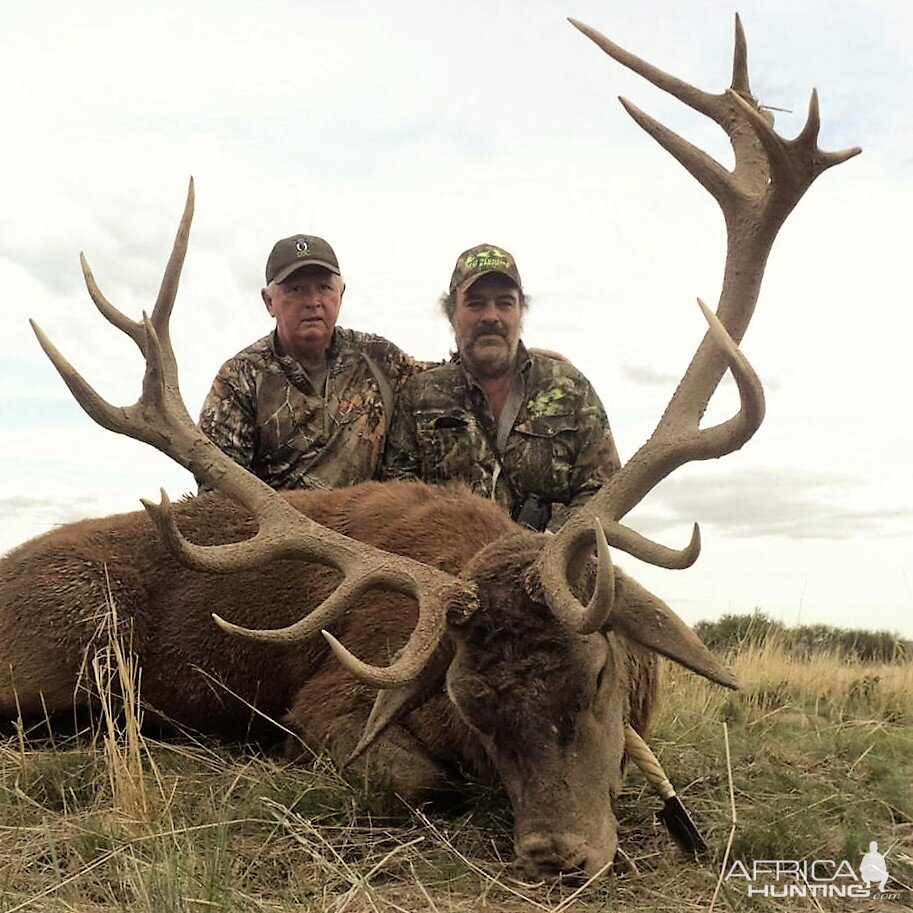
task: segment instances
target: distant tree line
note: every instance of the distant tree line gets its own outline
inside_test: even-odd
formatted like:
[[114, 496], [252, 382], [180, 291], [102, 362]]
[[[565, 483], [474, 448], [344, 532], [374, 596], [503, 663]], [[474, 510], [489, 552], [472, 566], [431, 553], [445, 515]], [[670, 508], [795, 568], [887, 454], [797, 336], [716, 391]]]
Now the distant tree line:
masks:
[[822, 653], [834, 653], [850, 658], [872, 662], [904, 662], [913, 660], [913, 641], [906, 640], [891, 632], [856, 629], [844, 629], [822, 624], [789, 627], [759, 611], [749, 614], [726, 614], [716, 621], [700, 621], [692, 627], [710, 649], [719, 652], [761, 646], [771, 642], [776, 643], [791, 654], [803, 658]]

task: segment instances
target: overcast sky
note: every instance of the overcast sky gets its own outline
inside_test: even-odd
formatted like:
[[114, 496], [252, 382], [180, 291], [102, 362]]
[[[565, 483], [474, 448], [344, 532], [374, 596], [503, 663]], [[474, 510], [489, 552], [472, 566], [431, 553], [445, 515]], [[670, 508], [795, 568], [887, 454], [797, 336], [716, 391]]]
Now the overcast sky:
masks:
[[[194, 415], [221, 361], [271, 329], [258, 295], [266, 256], [275, 239], [297, 232], [321, 233], [335, 246], [348, 284], [340, 323], [386, 335], [417, 357], [442, 358], [452, 338], [435, 305], [460, 250], [484, 241], [514, 253], [533, 303], [523, 333], [527, 344], [559, 349], [589, 376], [606, 405], [623, 460], [631, 456], [653, 429], [705, 328], [694, 299], [716, 300], [726, 243], [719, 210], [706, 192], [628, 118], [616, 99], [621, 94], [731, 165], [731, 153], [721, 130], [612, 62], [564, 20], [574, 15], [664, 69], [713, 92], [729, 84], [734, 6], [713, 0], [462, 2], [160, 1], [146, 5], [90, 0], [5, 4], [0, 53], [5, 125], [0, 190], [0, 434], [0, 551], [70, 519], [132, 509], [163, 486], [174, 496], [193, 488], [189, 475], [146, 446], [102, 431], [83, 414], [37, 346], [26, 321], [33, 316], [101, 393], [124, 405], [137, 398], [143, 369], [134, 346], [98, 316], [82, 286], [77, 253], [84, 250], [106, 295], [132, 317], [151, 307], [180, 214], [189, 175], [197, 180], [197, 213], [172, 327], [185, 397]], [[863, 155], [821, 176], [790, 218], [775, 245], [753, 323], [742, 345], [768, 390], [768, 417], [756, 436], [738, 455], [680, 469], [629, 516], [638, 530], [683, 545], [695, 519], [703, 525], [704, 555], [687, 571], [661, 571], [618, 559], [689, 621], [759, 608], [784, 621], [893, 629], [913, 637], [913, 521], [909, 245], [913, 192], [913, 12], [907, 0], [745, 0], [738, 6], [747, 32], [753, 92], [764, 104], [794, 112], [777, 114], [777, 127], [789, 137], [799, 130], [812, 86], [821, 92], [823, 148], [864, 147]], [[718, 418], [735, 402], [728, 380], [710, 410]]]

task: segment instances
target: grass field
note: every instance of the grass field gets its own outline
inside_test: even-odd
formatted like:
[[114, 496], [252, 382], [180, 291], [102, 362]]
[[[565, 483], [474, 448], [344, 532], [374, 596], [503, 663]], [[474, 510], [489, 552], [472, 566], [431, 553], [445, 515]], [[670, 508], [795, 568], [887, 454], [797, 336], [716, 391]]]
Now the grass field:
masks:
[[[913, 910], [913, 663], [872, 664], [828, 654], [796, 659], [774, 640], [743, 649], [730, 659], [743, 689], [730, 694], [670, 665], [651, 743], [711, 848], [710, 857], [698, 864], [677, 850], [654, 815], [662, 805], [632, 768], [618, 807], [621, 847], [616, 874], [585, 886], [527, 885], [510, 879], [510, 812], [502, 796], [470, 790], [463, 809], [448, 816], [405, 807], [393, 798], [373, 794], [369, 784], [345, 782], [323, 758], [307, 766], [286, 764], [245, 749], [191, 740], [157, 742], [139, 733], [135, 713], [102, 712], [93, 736], [30, 742], [19, 733], [0, 743], [0, 911], [329, 911], [567, 911]], [[856, 872], [871, 839], [887, 851], [890, 897], [876, 900], [818, 897], [748, 898], [745, 879], [719, 879], [737, 861], [847, 859]], [[131, 691], [136, 672], [115, 641], [87, 672], [98, 688]]]

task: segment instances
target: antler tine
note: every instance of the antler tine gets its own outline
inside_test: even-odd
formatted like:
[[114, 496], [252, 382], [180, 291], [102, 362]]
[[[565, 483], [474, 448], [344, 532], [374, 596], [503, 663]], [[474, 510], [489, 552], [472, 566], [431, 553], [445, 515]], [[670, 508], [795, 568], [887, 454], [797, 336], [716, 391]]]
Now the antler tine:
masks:
[[[700, 92], [626, 52], [591, 28], [573, 23], [614, 59], [719, 123], [731, 139], [736, 164], [730, 173], [701, 151], [622, 99], [629, 114], [707, 188], [720, 204], [727, 227], [727, 251], [722, 289], [716, 315], [698, 300], [710, 326], [651, 437], [587, 504], [577, 510], [542, 552], [536, 570], [547, 582], [546, 589], [565, 602], [570, 594], [565, 578], [585, 541], [592, 548], [593, 518], [600, 517], [613, 543], [640, 558], [665, 567], [678, 560], [681, 567], [698, 556], [699, 542], [696, 532], [689, 547], [678, 553], [632, 535], [618, 521], [667, 475], [686, 462], [720, 457], [741, 447], [755, 433], [764, 416], [764, 397], [759, 379], [738, 348], [754, 310], [768, 255], [780, 227], [817, 175], [860, 152], [858, 148], [828, 154], [817, 147], [819, 124], [817, 93], [813, 93], [806, 125], [794, 140], [785, 140], [774, 131], [771, 118], [761, 111], [749, 88], [746, 43], [740, 19], [736, 17], [732, 86], [719, 96]], [[727, 369], [731, 370], [739, 390], [740, 406], [736, 415], [710, 428], [699, 427], [708, 404]], [[585, 611], [577, 602], [576, 612]]]
[[283, 497], [231, 459], [206, 437], [189, 416], [178, 386], [177, 366], [169, 334], [169, 323], [186, 249], [193, 212], [194, 187], [191, 179], [184, 211], [153, 312], [137, 323], [123, 316], [101, 295], [87, 266], [83, 265], [90, 294], [102, 315], [136, 341], [146, 359], [141, 398], [131, 407], [115, 407], [100, 397], [54, 346], [36, 324], [32, 324], [41, 345], [82, 408], [103, 427], [150, 444], [249, 510], [258, 524], [258, 532], [247, 541], [217, 546], [199, 546], [187, 541], [179, 531], [170, 503], [163, 491], [161, 505], [143, 502], [167, 548], [190, 568], [210, 572], [233, 572], [279, 558], [310, 560], [336, 568], [343, 573], [343, 582], [316, 610], [297, 623], [279, 631], [251, 631], [218, 620], [224, 629], [258, 639], [285, 642], [313, 634], [343, 614], [351, 602], [373, 587], [394, 591], [418, 600], [418, 620], [409, 640], [389, 667], [359, 666], [358, 672], [365, 681], [378, 687], [394, 687], [417, 676], [441, 639], [448, 614], [464, 617], [476, 609], [477, 595], [474, 585], [433, 568], [361, 543], [323, 527], [294, 509]]
[[694, 459], [706, 459], [719, 457], [741, 448], [754, 434], [762, 423], [765, 412], [765, 397], [761, 381], [751, 365], [736, 345], [717, 316], [701, 299], [696, 299], [709, 325], [709, 335], [719, 348], [725, 353], [730, 369], [739, 391], [740, 405], [739, 411], [729, 419], [714, 426], [697, 430], [698, 449]]
[[820, 121], [819, 98], [817, 89], [813, 89], [810, 98], [807, 119], [803, 129], [792, 142], [797, 145], [813, 146], [819, 158], [821, 171], [845, 161], [861, 153], [861, 147], [851, 147], [847, 149], [833, 152], [826, 152], [817, 147], [817, 141], [820, 128]]
[[30, 324], [42, 348], [77, 401], [92, 419], [107, 430], [120, 432], [126, 410], [114, 407], [101, 397], [81, 376], [50, 340], [34, 320], [29, 320]]
[[817, 90], [813, 88], [809, 101], [808, 113], [805, 125], [802, 130], [792, 142], [798, 145], [813, 146], [819, 158], [819, 165], [821, 171], [845, 161], [861, 153], [861, 147], [852, 147], [844, 150], [832, 152], [826, 152], [817, 147], [817, 141], [820, 128], [820, 119], [819, 98]]
[[80, 264], [89, 295], [99, 311], [105, 318], [110, 323], [130, 337], [137, 345], [145, 356], [145, 337], [143, 325], [128, 318], [112, 305], [103, 294], [98, 286], [84, 253], [80, 252]]
[[418, 676], [424, 668], [428, 660], [424, 658], [425, 654], [434, 652], [441, 640], [443, 629], [415, 629], [409, 643], [410, 648], [415, 645], [410, 652], [415, 655], [406, 656], [406, 650], [387, 668], [377, 667], [364, 662], [356, 657], [342, 645], [340, 641], [327, 631], [322, 629], [321, 633], [328, 643], [338, 662], [359, 680], [376, 688], [386, 688], [395, 687]]
[[158, 296], [152, 312], [152, 321], [164, 350], [169, 380], [177, 385], [177, 366], [170, 340], [170, 319], [188, 246], [190, 228], [195, 208], [195, 186], [192, 176], [189, 181], [187, 198], [170, 256], [164, 272]]
[[705, 92], [663, 71], [619, 46], [595, 29], [573, 18], [568, 18], [569, 22], [617, 62], [646, 79], [654, 85], [706, 116], [716, 119], [718, 112], [718, 96]]
[[[191, 177], [184, 211], [170, 258], [164, 274], [158, 297], [152, 313], [152, 323], [156, 328], [165, 351], [166, 371], [176, 379], [176, 368], [170, 342], [169, 321], [185, 256], [194, 207], [194, 183]], [[146, 335], [144, 325], [127, 317], [110, 303], [98, 286], [84, 253], [80, 252], [80, 264], [89, 295], [99, 311], [110, 323], [130, 337], [145, 356]]]
[[[347, 576], [332, 594], [318, 607], [296, 623], [282, 629], [248, 629], [228, 622], [216, 614], [212, 616], [216, 624], [228, 633], [267, 643], [288, 644], [297, 642], [319, 631], [324, 635], [337, 658], [353, 676], [372, 687], [381, 688], [397, 687], [414, 679], [421, 673], [443, 637], [446, 621], [455, 605], [463, 617], [475, 608], [464, 599], [466, 590], [475, 599], [475, 590], [457, 579], [419, 564], [422, 571], [413, 575], [392, 567], [398, 557], [387, 554], [387, 565], [360, 569]], [[395, 660], [388, 667], [380, 667], [363, 662], [348, 651], [323, 628], [338, 618], [352, 602], [373, 587], [397, 591], [416, 598], [419, 604], [419, 619], [409, 639]]]
[[735, 13], [735, 32], [731, 89], [751, 98], [747, 58], [747, 43], [740, 15]]
[[[582, 634], [588, 634], [600, 630], [608, 623], [614, 603], [614, 571], [607, 539], [599, 518], [594, 518], [589, 527], [579, 530], [574, 538], [565, 542], [560, 550], [550, 554], [540, 570], [539, 578], [546, 601], [555, 616], [572, 630]], [[582, 607], [568, 585], [566, 567], [573, 557], [589, 545], [590, 536], [595, 537], [597, 556], [596, 580], [593, 593], [586, 607]]]
[[733, 193], [734, 189], [730, 173], [709, 155], [651, 117], [623, 97], [620, 102], [632, 119], [690, 172], [714, 197], [722, 206], [726, 197]]

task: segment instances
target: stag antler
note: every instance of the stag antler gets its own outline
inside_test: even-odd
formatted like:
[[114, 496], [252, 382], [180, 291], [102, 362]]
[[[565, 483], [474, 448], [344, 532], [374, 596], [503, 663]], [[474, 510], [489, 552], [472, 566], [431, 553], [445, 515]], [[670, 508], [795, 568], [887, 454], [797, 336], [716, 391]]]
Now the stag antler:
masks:
[[[746, 44], [740, 19], [736, 16], [732, 86], [719, 95], [704, 92], [658, 69], [625, 50], [595, 30], [571, 18], [570, 22], [614, 59], [719, 124], [728, 135], [736, 158], [731, 172], [695, 146], [662, 125], [622, 98], [621, 103], [634, 120], [679, 162], [712, 194], [722, 209], [727, 229], [727, 250], [723, 285], [716, 315], [699, 301], [710, 327], [651, 437], [587, 504], [578, 509], [542, 553], [536, 567], [549, 603], [560, 617], [570, 619], [581, 630], [592, 631], [605, 624], [612, 606], [606, 601], [597, 612], [597, 595], [584, 610], [568, 588], [568, 572], [584, 548], [591, 550], [596, 522], [600, 522], [610, 543], [651, 564], [672, 568], [689, 566], [698, 556], [700, 545], [697, 524], [688, 547], [678, 551], [661, 546], [622, 526], [619, 521], [674, 469], [690, 461], [717, 458], [740, 448], [755, 433], [764, 416], [764, 396], [757, 376], [737, 347], [753, 314], [766, 261], [779, 228], [815, 178], [825, 170], [860, 153], [860, 148], [825, 153], [816, 146], [820, 125], [817, 92], [812, 92], [806, 125], [792, 141], [781, 138], [773, 129], [771, 116], [760, 108], [749, 87]], [[738, 413], [720, 424], [702, 429], [700, 423], [709, 401], [728, 367], [738, 386], [741, 403]]]
[[115, 407], [101, 398], [55, 347], [35, 323], [31, 323], [41, 345], [82, 408], [102, 427], [153, 445], [213, 487], [238, 501], [254, 515], [259, 527], [255, 536], [240, 543], [203, 547], [188, 542], [178, 530], [167, 494], [163, 490], [161, 505], [142, 501], [166, 544], [189, 567], [203, 571], [237, 571], [282, 558], [310, 560], [339, 569], [344, 578], [333, 593], [311, 613], [286, 629], [251, 631], [212, 616], [223, 629], [265, 641], [286, 642], [308, 636], [337, 619], [356, 598], [373, 587], [392, 590], [414, 597], [418, 602], [418, 620], [411, 637], [396, 660], [388, 667], [374, 667], [358, 660], [327, 632], [323, 632], [338, 659], [361, 680], [380, 688], [402, 685], [418, 676], [443, 636], [446, 618], [469, 615], [477, 605], [474, 585], [421, 563], [374, 548], [327, 529], [295, 510], [276, 492], [227, 456], [201, 432], [189, 415], [179, 390], [177, 365], [169, 335], [169, 322], [186, 250], [194, 203], [194, 187], [191, 179], [184, 211], [151, 318], [144, 313], [142, 323], [130, 320], [113, 307], [101, 293], [82, 254], [81, 262], [89, 294], [103, 316], [137, 343], [146, 360], [142, 394], [132, 407]]

